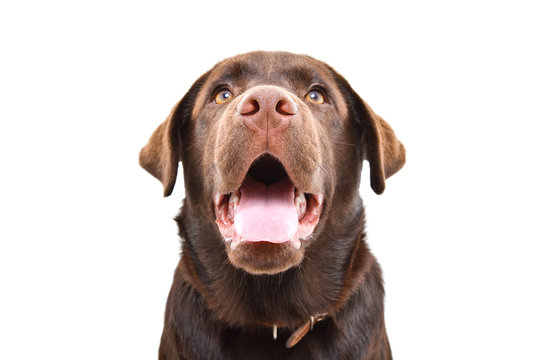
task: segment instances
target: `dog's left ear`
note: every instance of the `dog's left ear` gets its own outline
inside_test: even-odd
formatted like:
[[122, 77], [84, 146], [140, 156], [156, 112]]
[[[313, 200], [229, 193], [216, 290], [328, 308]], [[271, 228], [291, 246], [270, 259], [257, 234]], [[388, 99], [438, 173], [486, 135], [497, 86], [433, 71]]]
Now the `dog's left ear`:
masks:
[[398, 140], [393, 130], [387, 122], [373, 111], [359, 96], [357, 106], [358, 113], [361, 117], [361, 139], [364, 149], [363, 148], [364, 158], [370, 163], [370, 176], [371, 186], [374, 192], [381, 195], [385, 189], [385, 180], [400, 170], [405, 164], [406, 153], [405, 148], [402, 143]]
[[387, 122], [373, 111], [368, 105], [351, 87], [345, 78], [335, 72], [337, 81], [341, 85], [343, 93], [346, 98], [349, 105], [349, 110], [354, 121], [360, 132], [361, 153], [363, 160], [367, 160], [370, 165], [370, 177], [371, 187], [375, 193], [382, 194], [385, 189], [385, 180], [401, 169], [405, 163], [406, 152], [404, 146], [397, 138], [394, 131]]
[[139, 156], [139, 164], [152, 175], [162, 182], [164, 189], [164, 196], [167, 197], [172, 193], [177, 178], [178, 164], [182, 159], [182, 149], [181, 130], [184, 124], [189, 121], [196, 96], [203, 83], [208, 75], [208, 73], [197, 80], [192, 86], [186, 95], [175, 105], [166, 119], [152, 134], [148, 142], [141, 150]]

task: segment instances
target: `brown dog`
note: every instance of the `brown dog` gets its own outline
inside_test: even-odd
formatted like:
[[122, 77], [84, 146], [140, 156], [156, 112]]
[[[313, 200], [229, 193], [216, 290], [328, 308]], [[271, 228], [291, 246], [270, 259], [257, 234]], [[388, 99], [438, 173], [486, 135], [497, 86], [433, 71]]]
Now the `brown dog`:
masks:
[[358, 194], [363, 159], [369, 160], [371, 187], [378, 195], [384, 191], [385, 180], [400, 169], [405, 161], [405, 151], [392, 130], [351, 88], [347, 81], [326, 64], [306, 56], [280, 52], [253, 52], [224, 60], [198, 79], [181, 101], [176, 104], [166, 121], [159, 126], [140, 153], [140, 165], [163, 183], [165, 196], [171, 195], [175, 182], [179, 160], [183, 163], [186, 198], [177, 220], [183, 240], [182, 253], [168, 300], [159, 359], [392, 359], [384, 323], [383, 290], [380, 268], [365, 244], [363, 203]]

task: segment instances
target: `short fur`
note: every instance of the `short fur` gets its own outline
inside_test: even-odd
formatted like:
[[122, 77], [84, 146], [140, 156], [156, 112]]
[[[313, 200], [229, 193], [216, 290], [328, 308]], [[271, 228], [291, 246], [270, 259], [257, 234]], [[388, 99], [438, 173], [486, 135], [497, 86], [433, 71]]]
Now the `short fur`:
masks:
[[[372, 189], [380, 195], [385, 189], [385, 179], [398, 171], [405, 163], [405, 150], [388, 124], [371, 109], [352, 89], [345, 79], [327, 65], [309, 57], [279, 52], [254, 52], [224, 60], [200, 78], [176, 106], [163, 124], [158, 127], [140, 154], [140, 164], [163, 183], [165, 197], [172, 192], [176, 178], [178, 162], [183, 162], [186, 197], [177, 221], [182, 242], [182, 254], [167, 303], [164, 328], [159, 354], [161, 360], [204, 359], [392, 359], [384, 323], [383, 288], [380, 267], [366, 245], [364, 229], [364, 208], [358, 192], [363, 159], [370, 163]], [[213, 199], [216, 193], [228, 193], [239, 187], [250, 164], [263, 153], [270, 153], [281, 160], [294, 184], [307, 193], [324, 193], [325, 201], [321, 218], [311, 239], [304, 241], [299, 251], [263, 242], [233, 252], [225, 243], [215, 222]], [[277, 86], [288, 92], [299, 105], [299, 114], [285, 131], [260, 139], [248, 130], [234, 110], [234, 106], [250, 88], [269, 85]], [[293, 331], [313, 314], [329, 314], [293, 348], [287, 349], [284, 344]], [[314, 83], [325, 86], [328, 104], [319, 107], [305, 102], [304, 97]], [[226, 82], [233, 90], [234, 98], [230, 105], [218, 106], [211, 101], [217, 88]], [[272, 324], [279, 325], [277, 341], [272, 339]]]

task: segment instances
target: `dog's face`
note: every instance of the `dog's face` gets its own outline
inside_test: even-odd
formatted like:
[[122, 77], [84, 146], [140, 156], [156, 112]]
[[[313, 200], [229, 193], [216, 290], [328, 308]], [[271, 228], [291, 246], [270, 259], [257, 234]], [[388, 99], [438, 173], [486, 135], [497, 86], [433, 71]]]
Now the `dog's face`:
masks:
[[358, 188], [363, 159], [370, 161], [372, 187], [378, 194], [384, 191], [385, 179], [400, 169], [405, 162], [405, 152], [391, 128], [360, 99], [345, 80], [326, 64], [306, 56], [280, 52], [254, 52], [227, 59], [219, 63], [196, 82], [166, 120], [154, 133], [140, 155], [140, 164], [164, 184], [166, 197], [171, 193], [176, 179], [178, 162], [183, 161], [187, 201], [193, 209], [208, 220], [232, 264], [253, 274], [275, 274], [301, 263], [307, 248], [317, 241], [326, 228], [326, 223], [334, 222], [358, 204]]

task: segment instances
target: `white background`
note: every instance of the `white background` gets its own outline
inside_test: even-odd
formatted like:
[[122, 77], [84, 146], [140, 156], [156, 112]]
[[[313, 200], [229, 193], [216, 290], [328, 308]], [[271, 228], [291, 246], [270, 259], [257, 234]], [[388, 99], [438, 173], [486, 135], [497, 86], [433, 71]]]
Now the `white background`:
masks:
[[0, 359], [156, 359], [165, 303], [180, 250], [174, 218], [183, 197], [183, 185], [178, 182], [173, 196], [163, 200], [161, 184], [137, 166], [138, 152], [152, 132], [197, 77], [222, 58], [257, 49], [290, 51], [309, 54], [334, 66], [378, 113], [390, 122], [409, 152], [406, 167], [387, 182], [387, 191], [380, 197], [370, 192], [365, 171], [360, 191], [367, 205], [369, 244], [385, 271], [387, 327], [395, 359], [540, 359], [541, 320], [539, 204], [540, 200], [539, 137], [541, 87], [540, 12], [533, 1], [398, 1], [358, 2], [231, 1], [171, 2], [107, 1], [5, 1], [0, 6]]

